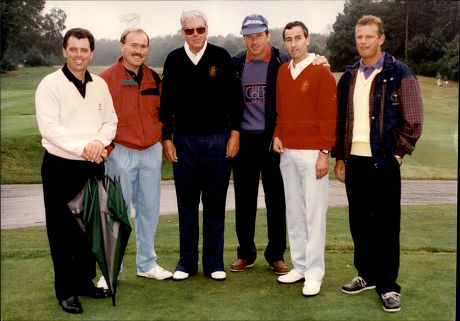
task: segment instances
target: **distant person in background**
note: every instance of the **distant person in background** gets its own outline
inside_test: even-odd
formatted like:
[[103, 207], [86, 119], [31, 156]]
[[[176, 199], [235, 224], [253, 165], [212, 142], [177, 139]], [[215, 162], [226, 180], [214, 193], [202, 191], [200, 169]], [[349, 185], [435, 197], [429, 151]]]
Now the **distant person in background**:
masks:
[[117, 119], [110, 94], [106, 84], [99, 76], [89, 73], [87, 68], [93, 56], [94, 46], [94, 37], [88, 30], [77, 28], [68, 30], [64, 37], [62, 51], [66, 62], [62, 68], [43, 78], [36, 91], [35, 101], [38, 126], [42, 137], [42, 144], [46, 150], [41, 168], [47, 232], [55, 276], [55, 291], [58, 302], [65, 312], [78, 314], [84, 312], [78, 296], [83, 295], [93, 298], [105, 298], [110, 294], [103, 289], [95, 287], [92, 280], [96, 275], [96, 263], [86, 236], [68, 207], [68, 203], [80, 193], [89, 178], [104, 176], [104, 161], [107, 156], [106, 148], [115, 136]]
[[[136, 238], [136, 256], [137, 276], [159, 280], [171, 278], [173, 274], [157, 264], [157, 255], [154, 248], [154, 243], [159, 219], [160, 203], [162, 151], [161, 136], [162, 125], [160, 121], [158, 112], [160, 101], [160, 79], [156, 72], [145, 64], [147, 57], [149, 45], [149, 37], [143, 29], [131, 28], [123, 32], [120, 39], [120, 47], [122, 55], [114, 64], [99, 75], [107, 82], [119, 121], [116, 135], [112, 145], [109, 149], [109, 156], [106, 166], [107, 175], [120, 178], [124, 198], [128, 207], [132, 204], [135, 210]], [[103, 275], [97, 285], [108, 288]]]
[[436, 82], [438, 87], [442, 86], [442, 78], [441, 73], [438, 72], [436, 76]]
[[449, 83], [448, 84], [448, 79], [446, 75], [445, 74], [442, 78], [442, 83], [443, 87], [448, 87]]
[[366, 290], [375, 288], [383, 303], [383, 309], [388, 312], [400, 311], [400, 295], [401, 287], [397, 283], [400, 259], [401, 179], [400, 168], [404, 155], [412, 153], [421, 134], [423, 119], [423, 108], [419, 85], [415, 76], [410, 68], [387, 53], [381, 51], [385, 38], [382, 20], [375, 16], [363, 16], [355, 25], [355, 38], [357, 50], [361, 59], [345, 71], [338, 84], [339, 111], [337, 137], [335, 174], [338, 180], [345, 183], [349, 206], [349, 220], [351, 233], [354, 243], [354, 264], [358, 274], [350, 283], [342, 286], [342, 292], [349, 294], [355, 294]]
[[162, 133], [164, 152], [166, 159], [173, 163], [173, 168], [178, 207], [180, 236], [180, 257], [173, 276], [174, 280], [184, 280], [197, 273], [198, 269], [199, 213], [199, 204], [201, 199], [203, 206], [203, 242], [202, 265], [204, 274], [215, 280], [226, 280], [223, 257], [225, 212], [227, 190], [230, 176], [230, 159], [236, 156], [239, 149], [239, 131], [243, 104], [241, 91], [231, 57], [226, 50], [207, 42], [208, 29], [207, 18], [201, 11], [185, 11], [180, 18], [182, 36], [185, 41], [184, 46], [174, 50], [167, 56], [164, 66], [160, 113], [163, 129]]

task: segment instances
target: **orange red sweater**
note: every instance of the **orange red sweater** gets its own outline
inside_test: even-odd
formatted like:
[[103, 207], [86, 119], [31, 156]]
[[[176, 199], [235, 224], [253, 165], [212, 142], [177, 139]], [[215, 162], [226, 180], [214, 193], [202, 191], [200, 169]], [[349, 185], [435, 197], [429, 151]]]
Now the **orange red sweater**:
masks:
[[283, 148], [315, 150], [325, 149], [330, 150], [335, 145], [336, 135], [337, 103], [335, 79], [329, 69], [320, 65], [310, 65], [303, 70], [298, 77], [294, 80], [289, 69], [289, 63], [285, 63], [280, 68], [278, 74], [276, 90], [277, 122], [275, 130], [274, 137], [279, 137], [283, 144]]

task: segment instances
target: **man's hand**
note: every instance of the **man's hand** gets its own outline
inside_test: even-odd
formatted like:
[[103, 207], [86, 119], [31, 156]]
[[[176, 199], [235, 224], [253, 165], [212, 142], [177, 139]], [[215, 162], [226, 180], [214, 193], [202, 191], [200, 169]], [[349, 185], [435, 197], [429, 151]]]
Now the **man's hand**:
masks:
[[280, 153], [280, 154], [284, 152], [284, 150], [282, 142], [278, 137], [274, 137], [273, 142], [273, 149], [275, 152]]
[[240, 143], [239, 140], [239, 132], [235, 130], [232, 130], [230, 134], [230, 136], [227, 142], [226, 149], [226, 157], [228, 158], [232, 158], [236, 156], [239, 150]]
[[321, 152], [319, 152], [318, 158], [316, 164], [316, 178], [319, 179], [323, 177], [328, 174], [329, 166], [329, 157], [328, 155]]
[[335, 173], [336, 179], [343, 183], [345, 182], [345, 162], [342, 160], [336, 160], [336, 163], [334, 171]]
[[173, 140], [164, 140], [163, 143], [163, 148], [164, 154], [167, 160], [171, 163], [179, 162], [178, 161], [178, 160], [175, 147], [172, 141]]
[[102, 154], [105, 149], [105, 148], [102, 142], [98, 140], [94, 140], [86, 145], [81, 156], [88, 161], [92, 162], [96, 162], [98, 164], [103, 160], [102, 155]]
[[328, 62], [327, 58], [324, 56], [323, 56], [316, 54], [315, 58], [312, 64], [315, 65], [324, 65], [325, 67], [330, 68], [330, 64]]

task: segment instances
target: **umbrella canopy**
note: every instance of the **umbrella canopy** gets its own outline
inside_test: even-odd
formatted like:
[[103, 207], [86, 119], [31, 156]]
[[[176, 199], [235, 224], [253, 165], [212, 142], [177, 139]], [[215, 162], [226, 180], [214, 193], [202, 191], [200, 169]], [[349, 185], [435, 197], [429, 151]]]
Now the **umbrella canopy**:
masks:
[[112, 297], [113, 306], [115, 306], [115, 300], [118, 278], [123, 258], [129, 238], [132, 229], [129, 222], [126, 204], [124, 200], [119, 179], [106, 176], [101, 179], [93, 178], [89, 179], [83, 190], [68, 204], [70, 209], [76, 216], [79, 221], [80, 225], [86, 234], [93, 253], [110, 290]]

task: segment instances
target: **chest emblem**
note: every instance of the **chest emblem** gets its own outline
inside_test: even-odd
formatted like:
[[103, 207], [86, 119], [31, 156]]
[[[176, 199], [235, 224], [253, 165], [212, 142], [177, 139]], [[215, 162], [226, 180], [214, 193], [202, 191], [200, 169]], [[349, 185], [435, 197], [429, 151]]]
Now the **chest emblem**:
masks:
[[213, 66], [210, 66], [209, 69], [209, 74], [211, 77], [215, 77], [217, 74], [217, 67]]
[[301, 84], [300, 88], [301, 92], [307, 92], [311, 85], [309, 81], [308, 80], [304, 80]]
[[393, 92], [391, 96], [392, 104], [393, 105], [400, 105], [401, 103], [400, 98], [400, 94], [399, 90], [394, 92]]

